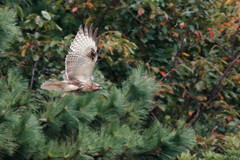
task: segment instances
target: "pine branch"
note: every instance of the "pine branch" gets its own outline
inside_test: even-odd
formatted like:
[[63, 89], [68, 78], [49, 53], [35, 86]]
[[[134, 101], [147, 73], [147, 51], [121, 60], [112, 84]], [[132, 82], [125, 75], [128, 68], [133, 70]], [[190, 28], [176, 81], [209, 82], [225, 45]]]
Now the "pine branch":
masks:
[[95, 158], [102, 157], [111, 149], [112, 149], [112, 146], [111, 145], [109, 146], [100, 153], [93, 154], [92, 156]]
[[0, 53], [3, 52], [11, 47], [11, 44], [15, 42], [18, 37], [20, 32], [19, 33], [19, 28], [20, 27], [16, 26], [16, 13], [12, 10], [8, 9], [10, 8], [4, 7], [6, 8], [0, 8], [0, 43]]
[[67, 160], [71, 160], [77, 157], [82, 150], [82, 148], [79, 148], [76, 152], [76, 153], [72, 155], [72, 156], [67, 159]]
[[55, 118], [59, 117], [60, 115], [68, 109], [68, 106], [65, 106], [60, 112], [55, 115]]

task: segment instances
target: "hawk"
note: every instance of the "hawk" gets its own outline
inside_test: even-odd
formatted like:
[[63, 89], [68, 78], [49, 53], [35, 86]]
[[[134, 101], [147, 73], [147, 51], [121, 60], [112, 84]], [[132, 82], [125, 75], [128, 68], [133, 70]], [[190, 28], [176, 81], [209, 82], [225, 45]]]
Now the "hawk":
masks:
[[94, 82], [93, 83], [92, 73], [98, 57], [97, 49], [97, 43], [98, 41], [97, 36], [98, 28], [96, 28], [93, 32], [93, 28], [92, 23], [89, 28], [86, 24], [84, 28], [81, 25], [78, 32], [70, 46], [70, 50], [65, 59], [65, 72], [63, 76], [64, 81], [48, 81], [42, 84], [40, 88], [47, 90], [54, 90], [68, 92], [87, 92], [96, 91], [102, 89], [103, 89], [100, 85]]

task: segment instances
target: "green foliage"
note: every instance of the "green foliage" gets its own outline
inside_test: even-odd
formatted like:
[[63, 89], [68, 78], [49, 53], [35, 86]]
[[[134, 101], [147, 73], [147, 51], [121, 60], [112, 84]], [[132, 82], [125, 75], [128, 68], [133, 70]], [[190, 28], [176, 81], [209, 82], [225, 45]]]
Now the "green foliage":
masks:
[[[174, 129], [162, 126], [157, 120], [149, 120], [149, 114], [153, 100], [153, 95], [156, 90], [155, 81], [149, 77], [141, 66], [131, 72], [129, 77], [122, 85], [122, 89], [112, 86], [108, 88], [103, 92], [87, 93], [73, 96], [70, 94], [62, 98], [58, 98], [59, 95], [51, 95], [46, 91], [40, 96], [32, 97], [28, 91], [26, 82], [22, 77], [17, 70], [10, 70], [7, 79], [0, 79], [2, 89], [5, 88], [5, 94], [1, 94], [1, 100], [7, 103], [1, 103], [1, 125], [2, 129], [0, 145], [3, 150], [3, 158], [46, 159], [79, 157], [78, 158], [93, 159], [99, 157], [106, 159], [118, 157], [121, 159], [138, 157], [142, 159], [174, 159], [182, 152], [193, 147], [195, 143], [194, 133], [192, 129], [186, 129], [180, 126]], [[8, 138], [3, 134], [9, 131]], [[143, 128], [147, 124], [151, 126]]]
[[[79, 1], [47, 0], [31, 1], [13, 0], [7, 1], [0, 1], [0, 53], [1, 62], [0, 83], [0, 102], [2, 118], [0, 125], [0, 151], [3, 158], [16, 159], [76, 159], [174, 159], [179, 155], [179, 159], [238, 159], [239, 123], [240, 86], [239, 53], [240, 49], [239, 42], [239, 13], [240, 5], [238, 0], [220, 0], [216, 1], [196, 0], [185, 1], [181, 0], [145, 0]], [[64, 59], [80, 24], [92, 24], [99, 29], [99, 48], [101, 52], [95, 74], [96, 80], [106, 88], [103, 92], [83, 93], [79, 95], [68, 95], [59, 99], [60, 93], [54, 92], [48, 92], [38, 89], [41, 83], [47, 79], [54, 78], [60, 79], [64, 69]], [[195, 141], [193, 130], [188, 128], [194, 127], [198, 145], [191, 149]]]
[[197, 152], [194, 154], [192, 156], [190, 152], [184, 153], [180, 156], [177, 158], [180, 160], [187, 160], [189, 159], [194, 160], [198, 160], [199, 158], [196, 157], [201, 157], [200, 159], [213, 160], [228, 160], [230, 159], [235, 160], [239, 159], [239, 155], [240, 143], [239, 135], [230, 135], [228, 136], [215, 136], [208, 138], [199, 137], [199, 140], [198, 145], [201, 147], [205, 148], [204, 150], [206, 151], [202, 152]]
[[16, 13], [12, 10], [8, 8], [0, 8], [0, 53], [4, 52], [5, 51], [10, 48], [13, 43], [17, 40], [20, 34], [18, 33], [20, 32], [19, 27], [16, 26]]
[[15, 155], [15, 157], [24, 157], [28, 160], [33, 155], [38, 153], [36, 149], [37, 148], [43, 145], [44, 139], [43, 135], [41, 133], [41, 128], [35, 115], [30, 113], [35, 109], [34, 106], [31, 106], [32, 101], [31, 94], [27, 88], [27, 81], [23, 79], [18, 70], [9, 70], [8, 74], [7, 79], [0, 79], [0, 83], [1, 91], [0, 98], [1, 102], [0, 107], [1, 113], [0, 117], [1, 134], [1, 138], [0, 142], [1, 146], [1, 154], [4, 158]]

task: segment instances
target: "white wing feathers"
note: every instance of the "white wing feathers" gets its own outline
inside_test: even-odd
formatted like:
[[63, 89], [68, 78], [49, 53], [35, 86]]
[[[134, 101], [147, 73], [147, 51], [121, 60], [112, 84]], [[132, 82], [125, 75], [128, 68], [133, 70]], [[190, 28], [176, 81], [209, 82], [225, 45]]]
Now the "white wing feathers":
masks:
[[93, 34], [92, 24], [89, 29], [89, 31], [87, 26], [84, 27], [84, 30], [81, 24], [78, 32], [70, 46], [70, 50], [65, 60], [65, 68], [66, 70], [64, 76], [63, 74], [64, 80], [70, 80], [68, 79], [74, 80], [87, 81], [91, 80], [93, 70], [95, 63], [97, 60], [97, 41], [96, 37], [98, 29], [99, 28], [95, 29], [94, 33]]

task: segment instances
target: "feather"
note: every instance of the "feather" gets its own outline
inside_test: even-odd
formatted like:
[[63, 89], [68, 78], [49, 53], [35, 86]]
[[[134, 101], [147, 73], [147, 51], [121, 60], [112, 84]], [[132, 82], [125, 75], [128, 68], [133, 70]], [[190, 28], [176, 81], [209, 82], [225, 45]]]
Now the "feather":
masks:
[[92, 30], [93, 24], [90, 25], [89, 33], [89, 37], [92, 38], [93, 32], [93, 28]]
[[63, 89], [66, 84], [65, 82], [57, 81], [48, 81], [44, 83], [41, 85], [42, 90], [43, 89], [50, 90], [56, 90], [60, 91], [63, 90]]
[[83, 28], [81, 24], [79, 30], [80, 35], [81, 34], [85, 34], [83, 32]]
[[[82, 24], [79, 29], [79, 30], [72, 43], [71, 44], [70, 49], [71, 49], [66, 57], [65, 62], [65, 68], [67, 76], [64, 76], [69, 79], [74, 80], [80, 80], [87, 81], [91, 80], [93, 69], [98, 55], [96, 54], [97, 50], [96, 36], [97, 34], [98, 29], [96, 28], [93, 34], [92, 24], [91, 24], [89, 30], [87, 25], [86, 24], [83, 30]], [[89, 56], [90, 53], [93, 56]]]
[[44, 83], [41, 85], [42, 90], [43, 89], [48, 90], [65, 91], [71, 91], [79, 89], [79, 87], [74, 85], [71, 85], [64, 81], [48, 81]]
[[80, 91], [85, 92], [94, 91], [102, 89], [103, 88], [99, 85], [91, 81], [93, 80], [92, 75], [93, 69], [97, 60], [98, 56], [97, 49], [98, 51], [97, 45], [99, 38], [97, 38], [98, 27], [93, 32], [93, 25], [91, 24], [89, 28], [86, 24], [84, 27], [80, 24], [79, 30], [73, 41], [70, 46], [70, 49], [65, 59], [65, 72], [63, 75], [64, 81], [48, 81], [42, 84], [41, 87], [42, 89], [51, 90], [63, 91], [67, 92], [74, 91]]
[[98, 28], [96, 28], [94, 32], [92, 37], [95, 42], [96, 40], [98, 30]]
[[89, 26], [85, 25], [84, 30], [84, 35], [87, 36], [88, 36], [88, 27]]
[[64, 81], [68, 81], [69, 80], [67, 75], [66, 72], [63, 74], [63, 77]]

